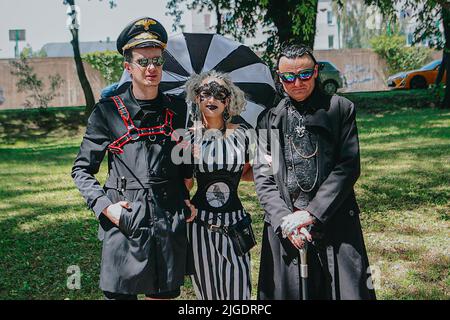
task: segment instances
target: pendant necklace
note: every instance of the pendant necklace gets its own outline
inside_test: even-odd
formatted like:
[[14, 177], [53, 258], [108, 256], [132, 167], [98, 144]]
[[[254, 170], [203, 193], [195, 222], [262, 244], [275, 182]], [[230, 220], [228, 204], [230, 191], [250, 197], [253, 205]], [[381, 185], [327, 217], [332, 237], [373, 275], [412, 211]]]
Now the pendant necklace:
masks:
[[[314, 160], [316, 167], [315, 177], [314, 182], [310, 188], [304, 189], [299, 182], [297, 176], [295, 167], [294, 154], [294, 150], [301, 158], [306, 159], [310, 159], [317, 155], [318, 151], [318, 142], [316, 143], [314, 152], [309, 155], [305, 155], [300, 152], [295, 146], [293, 139], [293, 135], [289, 135], [289, 142], [290, 156], [294, 173], [295, 180], [297, 185], [303, 193], [307, 193], [311, 192], [314, 188], [318, 180], [318, 169], [317, 156]], [[298, 122], [294, 129], [294, 132], [298, 138], [303, 138], [307, 134], [308, 134], [311, 142], [311, 138], [309, 133], [306, 129], [304, 125], [304, 117], [295, 110], [291, 110], [290, 114], [291, 113]]]

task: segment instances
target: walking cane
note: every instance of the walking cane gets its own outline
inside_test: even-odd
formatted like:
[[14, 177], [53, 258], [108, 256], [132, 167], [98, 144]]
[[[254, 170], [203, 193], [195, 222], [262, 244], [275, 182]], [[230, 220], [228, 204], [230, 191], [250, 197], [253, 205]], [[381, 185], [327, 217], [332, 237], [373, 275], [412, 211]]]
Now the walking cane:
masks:
[[308, 275], [307, 254], [307, 250], [308, 242], [304, 236], [302, 236], [303, 244], [303, 248], [299, 249], [300, 261], [300, 272], [302, 284], [302, 300], [308, 300]]

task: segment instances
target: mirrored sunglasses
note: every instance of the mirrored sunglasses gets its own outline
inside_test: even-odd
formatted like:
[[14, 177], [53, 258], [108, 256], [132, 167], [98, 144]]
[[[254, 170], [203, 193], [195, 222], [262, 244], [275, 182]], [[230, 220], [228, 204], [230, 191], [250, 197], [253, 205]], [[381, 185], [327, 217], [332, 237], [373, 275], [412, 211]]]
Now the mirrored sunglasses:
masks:
[[303, 81], [305, 81], [309, 80], [313, 77], [315, 69], [313, 68], [309, 68], [311, 69], [305, 69], [296, 74], [292, 72], [282, 72], [284, 73], [279, 72], [277, 73], [281, 80], [286, 83], [291, 83], [295, 82], [296, 78], [298, 78]]
[[164, 65], [165, 59], [161, 56], [158, 57], [150, 58], [141, 58], [136, 60], [136, 63], [140, 66], [144, 68], [146, 68], [150, 65], [152, 64], [157, 67]]

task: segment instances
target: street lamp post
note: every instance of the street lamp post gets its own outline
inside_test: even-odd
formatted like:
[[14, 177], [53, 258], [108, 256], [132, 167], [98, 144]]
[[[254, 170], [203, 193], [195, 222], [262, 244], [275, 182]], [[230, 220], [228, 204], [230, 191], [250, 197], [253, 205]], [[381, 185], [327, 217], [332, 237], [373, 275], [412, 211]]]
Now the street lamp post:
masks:
[[15, 48], [14, 50], [15, 54], [15, 58], [19, 58], [19, 41], [25, 41], [25, 30], [23, 29], [11, 29], [13, 30], [9, 30], [9, 40], [15, 42]]

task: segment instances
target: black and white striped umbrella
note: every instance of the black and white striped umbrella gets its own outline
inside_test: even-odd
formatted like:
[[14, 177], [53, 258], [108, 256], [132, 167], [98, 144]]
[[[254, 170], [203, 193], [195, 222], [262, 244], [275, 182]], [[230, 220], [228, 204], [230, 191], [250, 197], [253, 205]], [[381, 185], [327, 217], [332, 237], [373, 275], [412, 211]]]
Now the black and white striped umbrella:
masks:
[[[164, 56], [166, 61], [163, 67], [163, 73], [160, 87], [164, 93], [179, 95], [183, 95], [185, 82], [193, 73], [199, 73], [213, 69], [230, 74], [232, 81], [246, 93], [247, 102], [246, 109], [240, 116], [252, 126], [256, 126], [256, 120], [260, 112], [266, 108], [271, 107], [276, 93], [273, 79], [269, 68], [251, 49], [240, 43], [217, 34], [184, 33], [169, 37]], [[131, 80], [127, 72], [124, 73], [118, 87]]]

